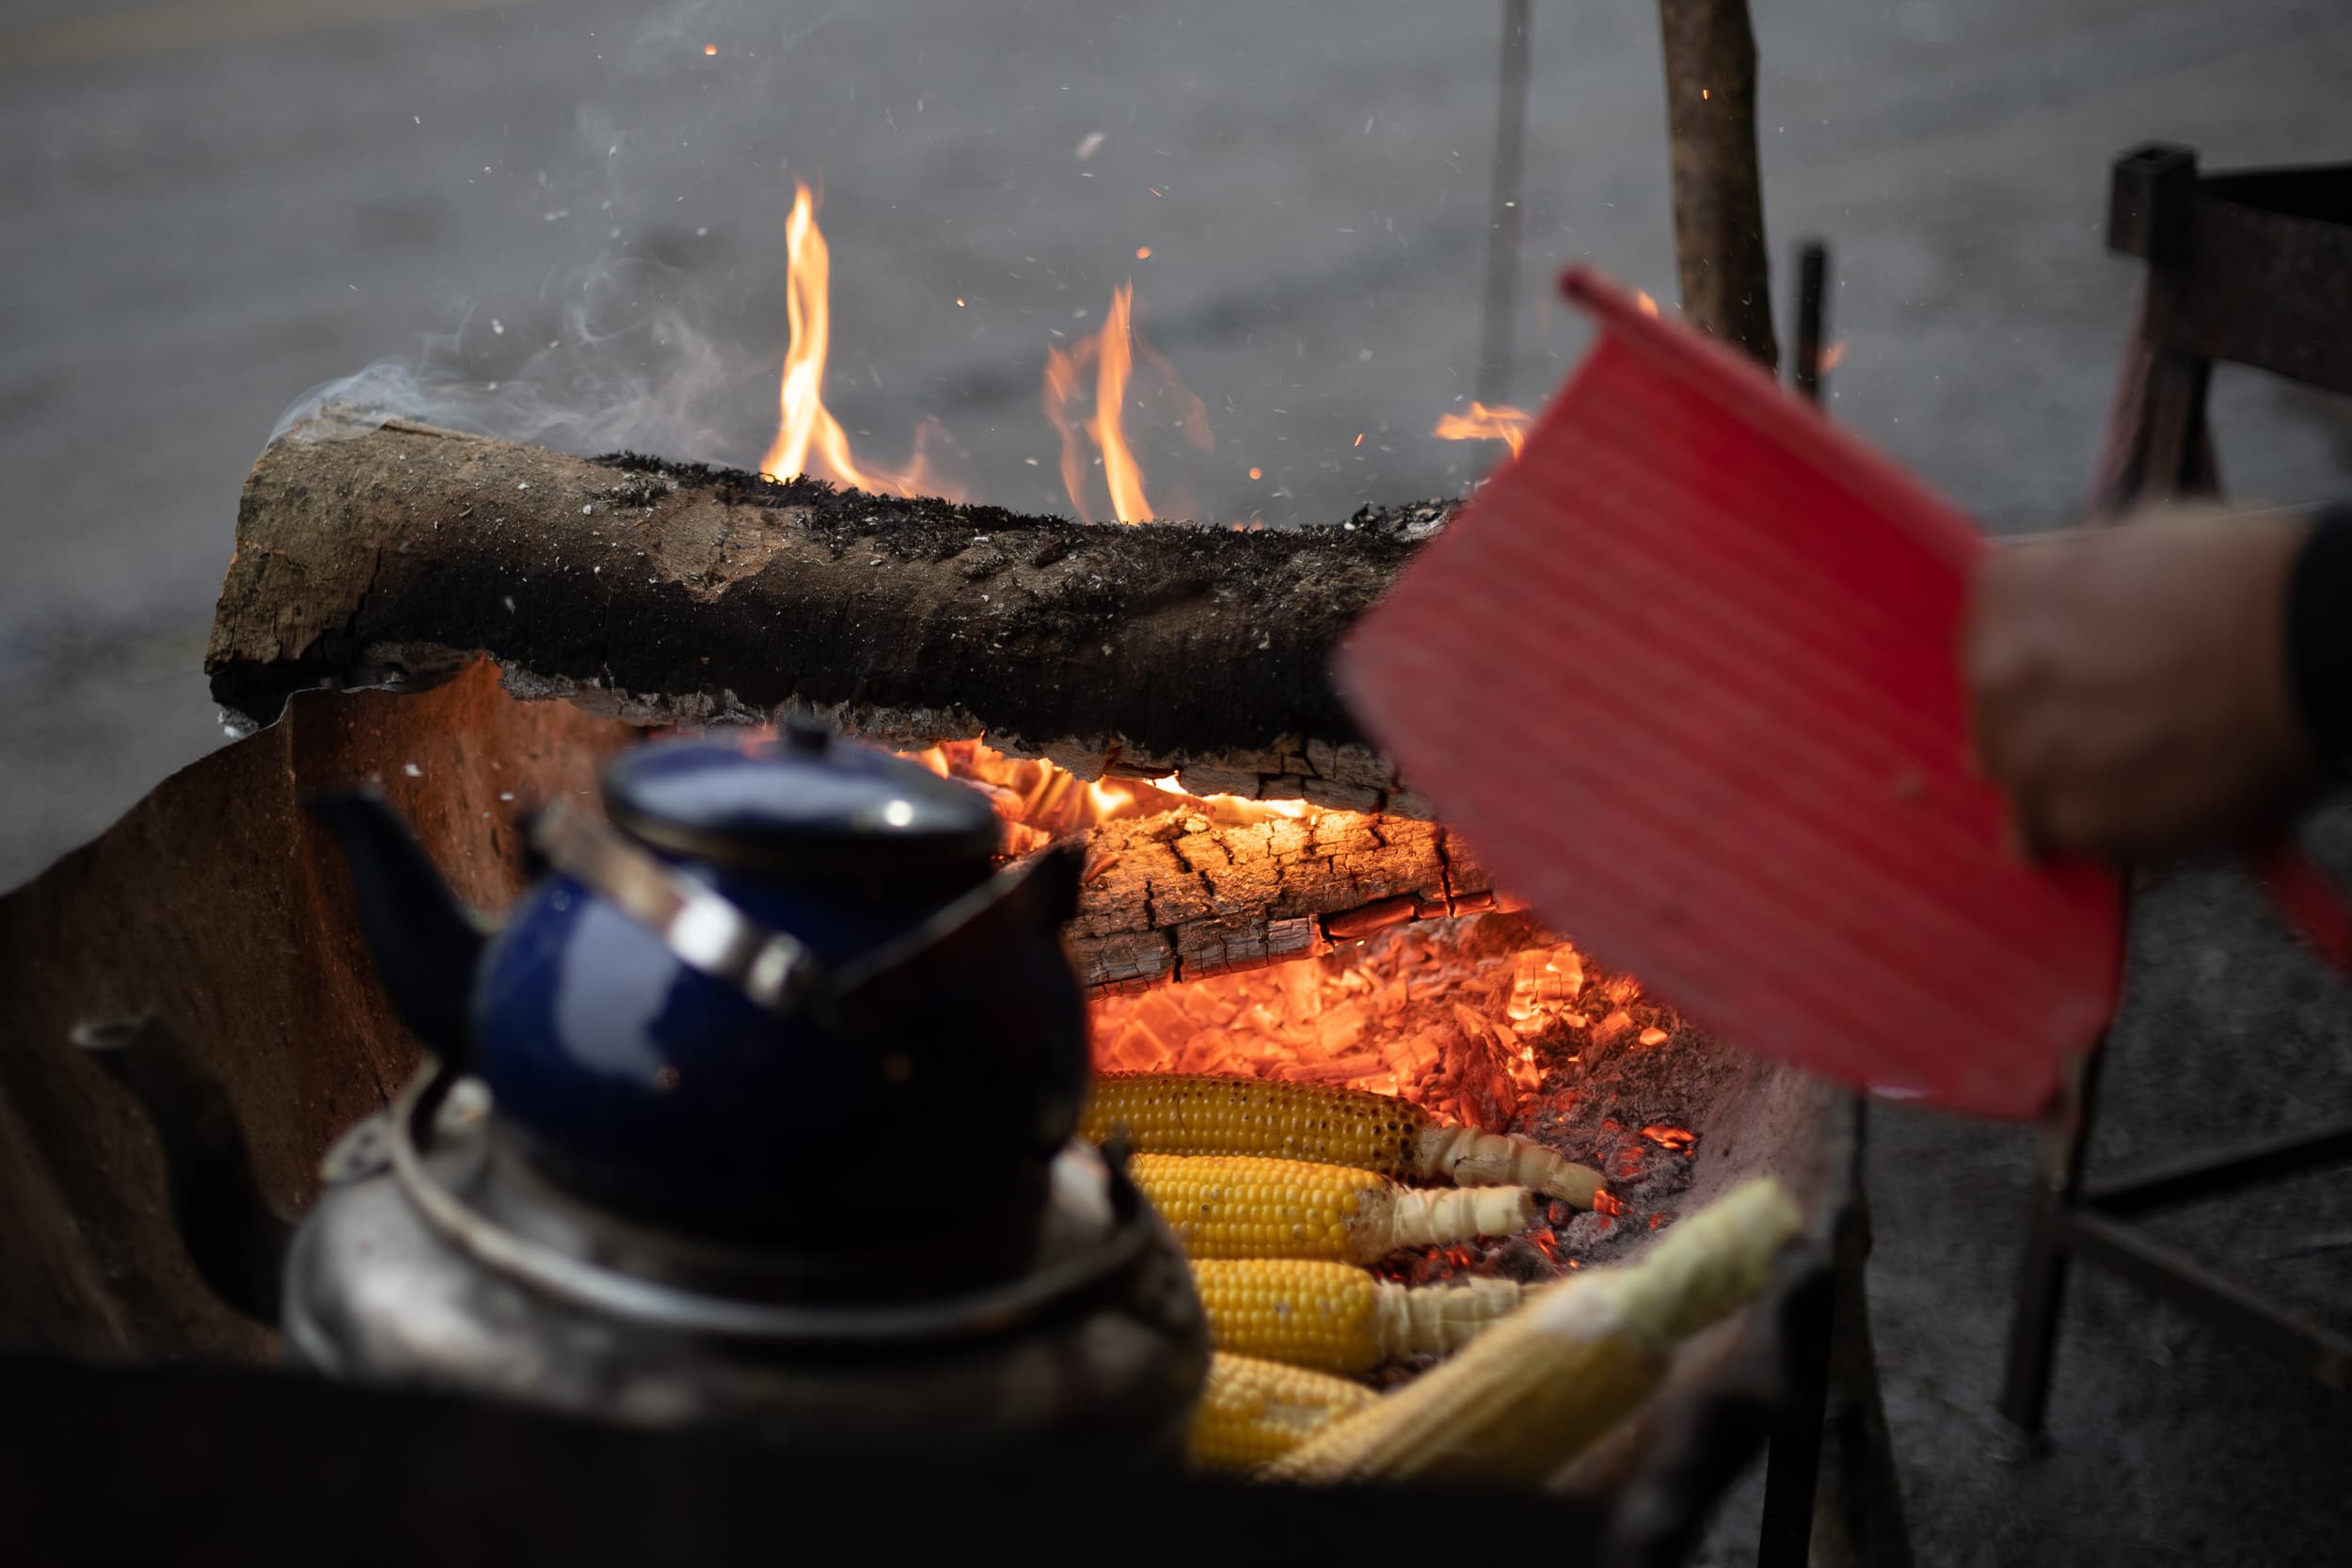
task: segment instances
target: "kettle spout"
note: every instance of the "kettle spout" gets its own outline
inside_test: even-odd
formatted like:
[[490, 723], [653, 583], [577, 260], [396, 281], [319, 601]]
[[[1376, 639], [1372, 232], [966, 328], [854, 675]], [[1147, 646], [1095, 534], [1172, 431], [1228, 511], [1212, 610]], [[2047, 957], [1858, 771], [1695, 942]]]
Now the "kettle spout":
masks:
[[310, 811], [339, 841], [348, 861], [362, 926], [388, 995], [403, 1023], [443, 1063], [461, 1071], [469, 1067], [473, 1052], [469, 1010], [473, 980], [485, 945], [485, 930], [475, 915], [452, 895], [436, 867], [397, 813], [373, 789], [316, 794], [307, 802]]
[[257, 1322], [275, 1327], [278, 1321], [283, 1264], [294, 1228], [264, 1198], [254, 1177], [246, 1144], [225, 1090], [172, 1031], [152, 1013], [126, 1020], [83, 1022], [72, 1028], [72, 1040], [137, 1098], [162, 1148], [173, 1221], [199, 1278], [229, 1306]]

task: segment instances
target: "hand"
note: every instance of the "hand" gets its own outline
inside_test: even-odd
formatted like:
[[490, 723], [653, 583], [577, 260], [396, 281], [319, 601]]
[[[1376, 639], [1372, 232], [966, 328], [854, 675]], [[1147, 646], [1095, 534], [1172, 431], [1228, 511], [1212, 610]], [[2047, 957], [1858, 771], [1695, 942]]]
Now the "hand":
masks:
[[2067, 850], [2110, 859], [2155, 857], [2248, 843], [2276, 828], [2319, 779], [2318, 763], [2291, 691], [2286, 622], [2289, 575], [2312, 525], [2297, 514], [2231, 512], [2208, 506], [2166, 508], [2118, 526], [2043, 538], [1994, 549], [1978, 574], [1963, 629], [1962, 653], [1975, 766], [2010, 798], [2017, 848], [2030, 859]]

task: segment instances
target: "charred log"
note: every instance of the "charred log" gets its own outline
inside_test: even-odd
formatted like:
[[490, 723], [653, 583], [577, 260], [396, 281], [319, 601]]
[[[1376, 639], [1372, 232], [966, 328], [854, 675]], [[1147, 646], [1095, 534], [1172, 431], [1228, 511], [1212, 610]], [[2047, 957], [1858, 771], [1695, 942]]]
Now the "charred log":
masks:
[[1359, 811], [1392, 806], [1393, 770], [1364, 743], [1325, 673], [1331, 647], [1448, 512], [1436, 504], [1295, 531], [1248, 531], [1185, 524], [1099, 525], [624, 458], [596, 461], [396, 421], [373, 424], [328, 418], [300, 427], [265, 450], [248, 480], [205, 667], [224, 705], [266, 721], [296, 689], [437, 678], [478, 651], [500, 661], [512, 690], [565, 697], [640, 722], [698, 721], [814, 710], [867, 737], [905, 745], [986, 734], [996, 748], [1049, 757], [1081, 774], [1182, 775], [1194, 792], [1307, 800]]
[[1499, 905], [1491, 879], [1456, 836], [1431, 821], [1328, 811], [1302, 818], [1280, 817], [1243, 826], [1219, 826], [1194, 812], [1104, 823], [1090, 831], [1079, 913], [1070, 927], [1069, 947], [1089, 989], [1112, 992], [1139, 990], [1164, 981], [1195, 979], [1310, 956], [1403, 920], [1493, 911]]

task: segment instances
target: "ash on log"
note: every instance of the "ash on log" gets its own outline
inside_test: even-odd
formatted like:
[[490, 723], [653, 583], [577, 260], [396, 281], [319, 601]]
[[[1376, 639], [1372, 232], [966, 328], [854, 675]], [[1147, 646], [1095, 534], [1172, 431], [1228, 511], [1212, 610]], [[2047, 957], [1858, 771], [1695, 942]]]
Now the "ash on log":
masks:
[[476, 652], [488, 653], [525, 695], [561, 695], [646, 724], [818, 711], [857, 735], [902, 746], [985, 734], [997, 749], [1047, 757], [1081, 775], [1180, 776], [1193, 793], [1304, 800], [1353, 810], [1413, 809], [1343, 709], [1325, 673], [1331, 646], [1450, 511], [1438, 504], [1280, 533], [1184, 524], [1096, 525], [626, 458], [593, 461], [405, 422], [328, 417], [301, 425], [263, 451], [247, 483], [205, 668], [224, 706], [263, 721], [296, 689], [437, 678]]

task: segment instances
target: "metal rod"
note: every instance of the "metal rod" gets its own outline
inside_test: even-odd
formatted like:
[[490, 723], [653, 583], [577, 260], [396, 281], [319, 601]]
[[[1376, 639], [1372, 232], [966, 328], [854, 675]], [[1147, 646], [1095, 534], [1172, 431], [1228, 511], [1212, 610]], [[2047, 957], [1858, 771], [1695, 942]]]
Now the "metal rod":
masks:
[[2352, 1124], [2315, 1133], [2302, 1133], [2249, 1143], [2232, 1148], [2137, 1172], [2090, 1191], [2083, 1201], [2112, 1216], [2131, 1215], [2169, 1204], [2225, 1195], [2279, 1177], [2290, 1176], [2318, 1166], [2352, 1160]]
[[2332, 1390], [2344, 1391], [2352, 1375], [2352, 1340], [2275, 1306], [2243, 1287], [2155, 1243], [2123, 1222], [2078, 1210], [2066, 1221], [2072, 1250], [2081, 1260], [2132, 1279], [2159, 1297], [2301, 1370]]
[[1823, 398], [1821, 358], [1826, 330], [1827, 247], [1821, 241], [1806, 241], [1800, 250], [1800, 276], [1797, 308], [1797, 339], [1791, 364], [1791, 383], [1799, 395], [1818, 404]]
[[2106, 1042], [2104, 1037], [2088, 1054], [2069, 1063], [2060, 1110], [2042, 1130], [2034, 1191], [2020, 1269], [2020, 1284], [2006, 1361], [2000, 1410], [2006, 1420], [2028, 1436], [2039, 1434], [2043, 1423], [2070, 1259], [2068, 1217], [2082, 1195], [2090, 1125]]
[[1498, 80], [1498, 108], [1481, 341], [1476, 386], [1478, 401], [1490, 404], [1505, 402], [1509, 394], [1518, 250], [1523, 230], [1522, 174], [1527, 89], [1530, 0], [1503, 0], [1502, 42]]

